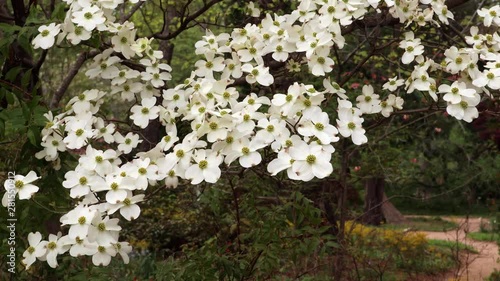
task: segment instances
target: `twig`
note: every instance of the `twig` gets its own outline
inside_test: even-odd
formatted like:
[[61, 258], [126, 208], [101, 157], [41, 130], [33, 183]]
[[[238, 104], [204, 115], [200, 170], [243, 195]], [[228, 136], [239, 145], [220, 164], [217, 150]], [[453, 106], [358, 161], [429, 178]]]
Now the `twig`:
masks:
[[31, 198], [33, 202], [42, 208], [50, 212], [55, 213], [61, 214], [65, 214], [68, 212], [66, 211], [59, 211], [50, 209], [45, 206], [34, 199], [34, 197]]
[[474, 21], [474, 20], [477, 15], [477, 11], [481, 8], [482, 8], [486, 0], [482, 0], [479, 4], [476, 10], [475, 8], [474, 11], [475, 9], [474, 13], [471, 18], [468, 22], [468, 23], [463, 29], [461, 33], [463, 33], [467, 30], [468, 30], [470, 26]]
[[350, 71], [348, 75], [339, 83], [339, 86], [342, 87], [356, 74], [367, 61], [374, 55], [375, 51], [376, 50], [372, 50], [372, 52], [365, 57], [362, 61], [357, 64], [353, 71]]
[[181, 23], [179, 27], [176, 31], [173, 32], [168, 34], [164, 34], [163, 31], [159, 33], [153, 35], [154, 38], [159, 39], [165, 40], [169, 40], [174, 38], [184, 31], [188, 26], [189, 23], [204, 13], [214, 5], [222, 1], [220, 0], [213, 0], [209, 2], [208, 2], [201, 8], [193, 14], [185, 18], [181, 19]]
[[28, 92], [24, 89], [19, 86], [16, 85], [6, 80], [0, 79], [0, 84], [3, 84], [8, 86], [23, 93], [25, 95], [29, 96], [31, 99], [32, 95], [32, 94]]
[[[260, 250], [257, 254], [252, 260], [250, 264], [249, 269], [246, 275], [247, 276], [251, 276], [252, 273], [258, 260], [262, 254], [263, 252], [263, 250]], [[243, 275], [241, 280], [245, 280], [245, 275], [244, 277]]]

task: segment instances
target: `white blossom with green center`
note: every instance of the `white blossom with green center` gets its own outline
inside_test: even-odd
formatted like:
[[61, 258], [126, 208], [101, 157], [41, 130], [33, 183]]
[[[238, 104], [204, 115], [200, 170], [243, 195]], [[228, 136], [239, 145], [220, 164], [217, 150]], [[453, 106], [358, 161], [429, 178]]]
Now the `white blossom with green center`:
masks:
[[323, 112], [317, 107], [315, 107], [305, 115], [302, 116], [301, 121], [298, 126], [297, 130], [302, 136], [313, 137], [313, 136], [320, 140], [324, 144], [330, 144], [331, 142], [335, 142], [339, 140], [338, 136], [337, 138], [338, 130], [334, 126], [330, 124], [329, 118], [327, 113]]
[[330, 162], [331, 153], [324, 151], [321, 145], [314, 143], [308, 144], [303, 141], [300, 141], [290, 147], [289, 152], [291, 159], [291, 168], [294, 174], [300, 179], [304, 181], [308, 181], [314, 178], [324, 178], [331, 174], [333, 170], [333, 168]]
[[375, 94], [374, 91], [373, 87], [370, 85], [364, 85], [362, 89], [362, 94], [357, 97], [356, 100], [357, 102], [356, 106], [360, 109], [362, 113], [368, 114], [372, 114], [380, 112], [381, 110], [379, 95]]
[[85, 155], [79, 159], [80, 165], [87, 170], [94, 171], [99, 175], [104, 177], [112, 172], [113, 166], [110, 161], [116, 158], [116, 151], [109, 149], [105, 151], [94, 149], [92, 146], [88, 145], [86, 151]]
[[344, 107], [339, 108], [338, 114], [338, 118], [336, 121], [338, 130], [340, 134], [344, 137], [351, 137], [354, 144], [359, 145], [366, 143], [368, 140], [365, 135], [365, 131], [362, 126], [364, 119], [360, 117], [361, 113], [358, 109], [352, 108], [350, 102], [343, 105]]
[[53, 46], [55, 42], [55, 38], [59, 33], [61, 31], [60, 26], [59, 24], [52, 23], [48, 25], [43, 25], [38, 28], [39, 33], [33, 40], [33, 46], [36, 50], [38, 48], [47, 49]]
[[91, 6], [85, 7], [79, 11], [74, 12], [72, 21], [79, 26], [83, 27], [85, 30], [90, 31], [94, 30], [97, 26], [104, 23], [106, 19], [103, 14], [103, 11], [98, 7], [94, 5], [89, 5]]
[[141, 101], [142, 106], [136, 105], [131, 108], [132, 115], [129, 117], [135, 122], [133, 123], [141, 128], [146, 128], [151, 120], [157, 118], [160, 110], [156, 105], [156, 100], [155, 96], [150, 98], [146, 98]]
[[53, 234], [49, 234], [49, 238], [48, 241], [44, 241], [39, 244], [43, 244], [46, 251], [46, 255], [45, 255], [47, 263], [53, 268], [56, 268], [58, 265], [57, 259], [57, 255], [65, 253], [69, 248], [69, 245], [67, 245], [63, 244], [64, 241], [58, 236], [57, 236]]
[[186, 169], [186, 178], [191, 179], [191, 184], [198, 184], [203, 181], [211, 183], [215, 183], [219, 179], [221, 175], [221, 171], [219, 167], [223, 159], [221, 155], [219, 155], [215, 152], [209, 152], [207, 155], [207, 151], [203, 150], [197, 150], [193, 157], [195, 163]]
[[88, 233], [89, 229], [91, 223], [97, 215], [97, 211], [95, 209], [93, 210], [86, 206], [82, 205], [78, 205], [77, 207], [69, 212], [64, 216], [60, 220], [63, 225], [71, 225], [68, 234], [69, 238], [74, 239], [77, 237], [86, 237]]
[[15, 175], [14, 178], [8, 179], [4, 182], [4, 187], [7, 192], [4, 193], [2, 200], [2, 204], [5, 208], [12, 200], [16, 200], [10, 196], [14, 195], [12, 194], [17, 194], [19, 199], [22, 200], [30, 199], [40, 188], [31, 183], [39, 178], [34, 171], [30, 171], [26, 176], [19, 175]]
[[478, 96], [475, 89], [469, 88], [468, 89], [466, 83], [458, 81], [456, 81], [449, 85], [443, 84], [439, 86], [439, 91], [440, 93], [444, 93], [443, 100], [447, 101], [448, 103], [455, 104], [459, 104], [465, 96], [466, 97], [471, 98], [475, 98], [475, 96]]
[[480, 95], [476, 95], [472, 97], [462, 96], [461, 100], [458, 104], [449, 103], [446, 109], [447, 113], [459, 120], [463, 120], [467, 122], [472, 122], [473, 119], [477, 118], [479, 113], [476, 107], [480, 101]]
[[129, 174], [128, 182], [132, 182], [133, 187], [138, 190], [146, 190], [149, 184], [149, 180], [155, 179], [158, 171], [158, 166], [152, 163], [150, 157], [145, 159], [136, 159], [131, 163], [130, 168], [131, 172]]
[[258, 165], [262, 160], [262, 155], [257, 151], [265, 145], [257, 141], [251, 141], [247, 138], [242, 138], [233, 144], [232, 148], [233, 150], [226, 156], [225, 161], [226, 164], [230, 164], [237, 159], [240, 165], [245, 168], [249, 168]]
[[122, 217], [129, 221], [133, 220], [139, 217], [141, 210], [138, 203], [143, 201], [145, 194], [140, 194], [133, 196], [132, 191], [127, 191], [127, 196], [122, 202], [115, 204], [110, 205], [108, 210], [108, 214], [112, 214], [119, 210]]
[[39, 231], [35, 233], [32, 233], [28, 234], [28, 241], [29, 245], [28, 247], [23, 254], [23, 258], [22, 262], [26, 267], [26, 269], [30, 269], [29, 268], [36, 260], [36, 258], [39, 258], [45, 255], [47, 251], [46, 247], [45, 247], [48, 242], [46, 241], [41, 241], [42, 237]]
[[104, 244], [98, 243], [96, 248], [96, 252], [92, 257], [92, 262], [94, 265], [101, 266], [108, 266], [111, 261], [111, 257], [116, 255], [116, 250], [114, 246], [110, 244]]
[[220, 56], [216, 57], [214, 52], [213, 51], [209, 51], [204, 54], [206, 59], [206, 61], [204, 60], [200, 60], [195, 63], [195, 67], [197, 68], [195, 72], [199, 77], [205, 77], [209, 79], [213, 79], [214, 75], [214, 72], [221, 72], [225, 67], [224, 62], [224, 58]]
[[116, 218], [110, 219], [109, 216], [104, 217], [103, 219], [98, 216], [93, 219], [92, 223], [88, 231], [88, 236], [87, 234], [88, 241], [92, 243], [95, 242], [101, 245], [109, 245], [112, 243], [116, 243], [118, 238], [118, 234], [121, 229], [118, 225], [119, 219]]

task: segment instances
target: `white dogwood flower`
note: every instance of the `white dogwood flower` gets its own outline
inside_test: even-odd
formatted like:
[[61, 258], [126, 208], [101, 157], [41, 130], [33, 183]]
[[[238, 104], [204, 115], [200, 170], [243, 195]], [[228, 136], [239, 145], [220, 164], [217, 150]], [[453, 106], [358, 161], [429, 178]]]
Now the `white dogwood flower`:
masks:
[[63, 244], [64, 240], [61, 236], [60, 238], [60, 232], [58, 235], [50, 234], [49, 233], [49, 237], [48, 241], [40, 242], [45, 244], [44, 245], [44, 246], [47, 252], [45, 258], [50, 267], [55, 268], [58, 266], [57, 257], [59, 254], [63, 254], [64, 253], [70, 248], [69, 245]]
[[31, 183], [40, 178], [34, 171], [30, 171], [26, 176], [20, 175], [15, 175], [13, 179], [7, 179], [4, 183], [4, 187], [7, 191], [4, 195], [2, 199], [2, 204], [5, 208], [9, 201], [13, 199], [13, 195], [17, 194], [19, 199], [22, 200], [30, 199], [32, 195], [36, 193], [40, 188]]
[[106, 19], [102, 10], [98, 7], [94, 5], [90, 5], [92, 6], [85, 7], [81, 10], [73, 13], [73, 17], [72, 21], [79, 26], [83, 27], [88, 31], [92, 31], [99, 25], [105, 23]]
[[146, 98], [141, 101], [142, 106], [136, 105], [131, 108], [132, 115], [130, 117], [134, 122], [134, 124], [142, 128], [146, 128], [151, 120], [158, 118], [158, 114], [160, 110], [156, 105], [156, 100], [155, 96], [150, 98]]
[[53, 46], [55, 42], [55, 38], [59, 33], [61, 31], [60, 26], [59, 24], [52, 23], [48, 25], [43, 25], [38, 28], [39, 34], [34, 38], [32, 42], [34, 50], [35, 49], [41, 48], [44, 49], [48, 49]]
[[215, 183], [219, 179], [221, 175], [221, 171], [219, 167], [223, 159], [221, 155], [219, 155], [215, 152], [207, 150], [197, 150], [193, 155], [194, 164], [187, 168], [185, 176], [187, 179], [191, 179], [191, 184], [198, 184], [204, 181], [211, 183]]
[[421, 44], [421, 40], [419, 38], [415, 38], [413, 33], [414, 32], [410, 31], [405, 33], [405, 40], [401, 41], [399, 45], [399, 47], [405, 50], [405, 52], [402, 57], [402, 60], [403, 64], [408, 64], [414, 61], [415, 57], [424, 53], [424, 48]]
[[42, 237], [39, 231], [35, 233], [32, 233], [28, 234], [28, 240], [29, 246], [25, 251], [23, 254], [24, 260], [23, 258], [22, 262], [26, 267], [26, 269], [30, 269], [29, 268], [36, 260], [36, 259], [41, 257], [45, 255], [46, 254], [46, 250], [45, 246], [47, 243], [46, 241], [44, 242], [41, 241]]

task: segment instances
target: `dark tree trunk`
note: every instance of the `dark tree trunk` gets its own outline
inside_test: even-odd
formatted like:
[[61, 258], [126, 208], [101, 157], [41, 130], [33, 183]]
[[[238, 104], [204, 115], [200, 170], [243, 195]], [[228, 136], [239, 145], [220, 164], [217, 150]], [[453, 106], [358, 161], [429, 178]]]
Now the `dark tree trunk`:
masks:
[[376, 225], [380, 225], [380, 224], [384, 218], [382, 211], [382, 207], [384, 198], [384, 178], [369, 178], [365, 184], [365, 192], [366, 190], [364, 213], [362, 218], [363, 224]]
[[384, 192], [383, 196], [382, 213], [384, 217], [386, 222], [392, 224], [400, 224], [406, 222], [405, 218], [396, 208], [389, 200], [385, 194]]

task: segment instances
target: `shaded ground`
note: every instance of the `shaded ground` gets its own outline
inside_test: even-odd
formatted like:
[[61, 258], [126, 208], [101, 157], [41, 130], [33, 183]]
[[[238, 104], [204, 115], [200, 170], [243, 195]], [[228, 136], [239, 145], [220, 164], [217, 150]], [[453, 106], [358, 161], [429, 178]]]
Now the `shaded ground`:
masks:
[[457, 241], [471, 246], [477, 250], [479, 254], [475, 254], [469, 253], [461, 256], [461, 265], [458, 269], [446, 276], [444, 280], [453, 280], [482, 281], [492, 273], [496, 269], [500, 270], [500, 264], [496, 261], [500, 258], [498, 245], [493, 242], [484, 242], [472, 240], [466, 237], [466, 233], [471, 232], [476, 232], [480, 230], [481, 218], [470, 218], [468, 219], [456, 217], [443, 217], [443, 219], [455, 222], [459, 225], [458, 229], [446, 231], [447, 232], [437, 232], [421, 231], [427, 234], [428, 239], [437, 239], [442, 240]]

